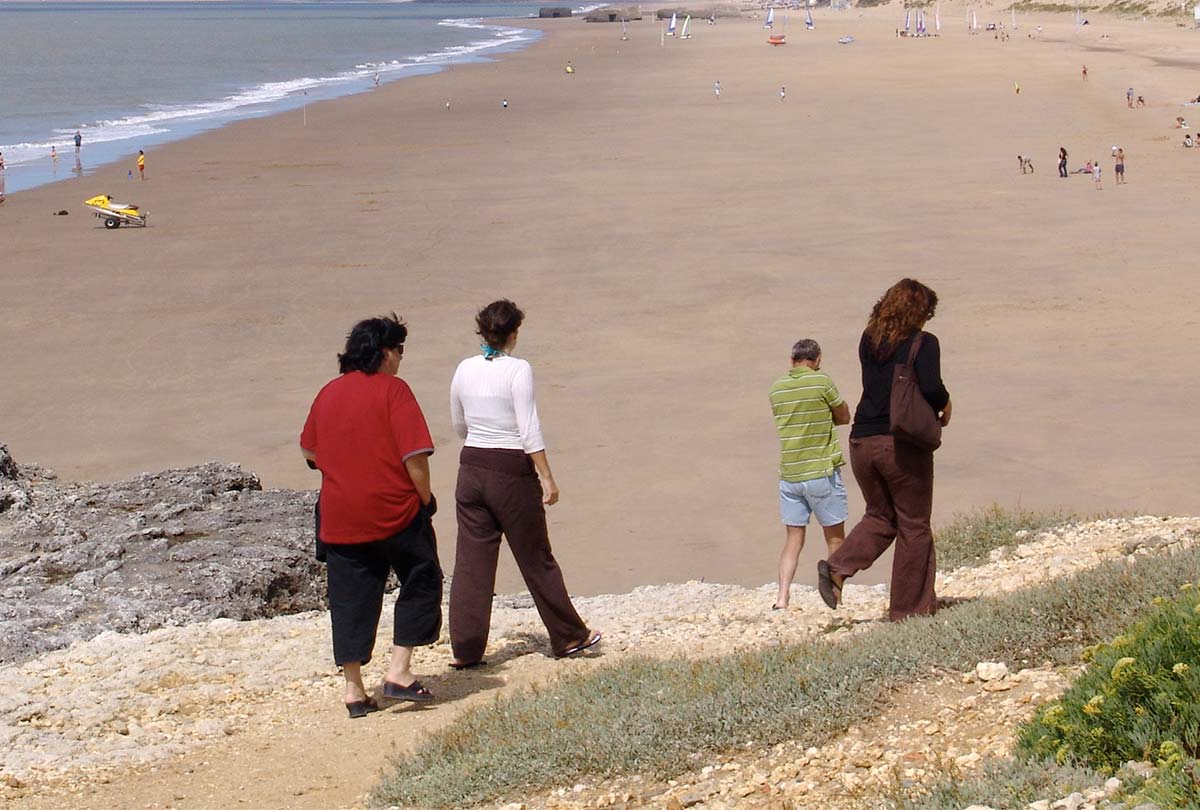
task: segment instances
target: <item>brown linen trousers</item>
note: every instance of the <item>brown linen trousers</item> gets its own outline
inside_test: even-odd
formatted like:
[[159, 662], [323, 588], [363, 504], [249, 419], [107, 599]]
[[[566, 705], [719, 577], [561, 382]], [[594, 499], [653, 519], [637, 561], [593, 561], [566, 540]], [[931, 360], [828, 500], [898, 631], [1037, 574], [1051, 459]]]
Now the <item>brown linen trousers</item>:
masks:
[[555, 656], [588, 639], [590, 631], [574, 609], [550, 545], [540, 483], [531, 459], [522, 450], [462, 448], [456, 493], [458, 531], [455, 568], [451, 585], [449, 619], [453, 655], [459, 662], [472, 663], [482, 659], [487, 643], [501, 534], [505, 537], [540, 616], [547, 629]]
[[850, 439], [851, 466], [866, 503], [865, 515], [828, 560], [832, 573], [847, 578], [869, 567], [896, 540], [890, 589], [889, 619], [896, 621], [919, 615], [931, 615], [936, 612], [937, 602], [935, 591], [936, 557], [930, 525], [932, 506], [934, 468], [933, 453], [895, 439], [889, 434]]

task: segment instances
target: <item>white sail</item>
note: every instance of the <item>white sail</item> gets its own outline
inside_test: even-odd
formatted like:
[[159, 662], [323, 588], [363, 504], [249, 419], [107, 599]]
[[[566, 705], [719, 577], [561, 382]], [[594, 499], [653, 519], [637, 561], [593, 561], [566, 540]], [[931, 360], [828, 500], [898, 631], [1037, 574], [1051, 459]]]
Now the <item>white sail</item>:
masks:
[[971, 30], [978, 30], [977, 17], [975, 10], [972, 10], [971, 17]]
[[807, 30], [813, 30], [815, 26], [810, 10], [806, 6], [806, 18], [805, 22]]
[[935, 6], [935, 32], [940, 33], [941, 26], [940, 21], [940, 9]]
[[666, 33], [667, 36], [674, 36], [675, 34], [677, 22], [677, 18], [675, 13], [673, 13], [668, 26]]
[[685, 20], [681, 32], [681, 39], [689, 39], [691, 35], [690, 35], [689, 31], [690, 23], [690, 14], [685, 17]]
[[1017, 24], [1015, 14], [1015, 6], [1010, 8], [1011, 12], [1011, 27], [1013, 30], [1017, 30]]
[[765, 23], [764, 28], [773, 28], [774, 20], [774, 11], [773, 7], [768, 10], [768, 14]]

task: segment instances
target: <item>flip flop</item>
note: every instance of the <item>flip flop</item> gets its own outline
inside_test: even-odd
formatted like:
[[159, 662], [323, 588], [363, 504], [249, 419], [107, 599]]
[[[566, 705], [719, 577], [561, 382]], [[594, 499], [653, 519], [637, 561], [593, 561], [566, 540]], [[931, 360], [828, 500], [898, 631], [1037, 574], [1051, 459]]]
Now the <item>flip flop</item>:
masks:
[[453, 661], [448, 665], [455, 670], [467, 670], [479, 668], [487, 666], [488, 663], [485, 659], [472, 662], [464, 663]]
[[593, 633], [587, 640], [582, 643], [572, 647], [556, 655], [557, 658], [564, 658], [573, 656], [586, 650], [600, 643], [602, 637], [602, 633]]
[[831, 568], [827, 561], [823, 560], [818, 563], [818, 590], [823, 601], [831, 609], [836, 610], [841, 598], [842, 587], [834, 583]]
[[379, 704], [369, 697], [364, 700], [345, 704], [351, 719], [355, 719], [364, 717], [368, 714], [379, 710]]
[[414, 680], [410, 685], [404, 686], [385, 680], [383, 687], [383, 694], [387, 698], [417, 702], [427, 702], [433, 700], [433, 696], [418, 680]]

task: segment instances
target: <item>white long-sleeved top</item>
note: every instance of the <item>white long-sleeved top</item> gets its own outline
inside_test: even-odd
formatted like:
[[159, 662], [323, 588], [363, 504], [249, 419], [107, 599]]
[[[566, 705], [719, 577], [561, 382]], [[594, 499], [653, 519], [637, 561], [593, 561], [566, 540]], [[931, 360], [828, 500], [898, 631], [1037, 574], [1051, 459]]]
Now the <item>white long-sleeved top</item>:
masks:
[[451, 385], [451, 418], [456, 433], [465, 440], [465, 446], [479, 448], [520, 449], [527, 453], [534, 453], [545, 449], [535, 401], [532, 369], [527, 361], [509, 356], [499, 356], [489, 361], [480, 355], [464, 359], [456, 370]]

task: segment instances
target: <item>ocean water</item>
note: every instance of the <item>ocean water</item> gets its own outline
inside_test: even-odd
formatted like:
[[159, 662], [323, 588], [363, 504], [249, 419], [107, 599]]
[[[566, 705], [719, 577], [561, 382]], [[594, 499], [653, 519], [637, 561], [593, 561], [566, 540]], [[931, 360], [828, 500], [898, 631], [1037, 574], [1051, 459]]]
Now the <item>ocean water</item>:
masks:
[[[537, 13], [539, 3], [459, 2], [338, 2], [330, 0], [277, 0], [262, 2], [0, 2], [0, 148], [7, 166], [8, 193], [87, 172], [104, 163], [241, 118], [270, 114], [318, 100], [372, 89], [376, 72], [382, 83], [435, 71], [445, 64], [479, 60], [535, 42], [540, 32], [521, 27], [521, 20]], [[72, 140], [78, 130], [84, 146], [77, 154]], [[501, 24], [482, 22], [505, 17]], [[53, 145], [60, 158], [50, 158]]]

